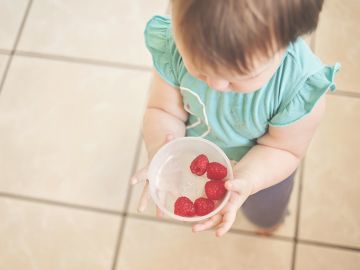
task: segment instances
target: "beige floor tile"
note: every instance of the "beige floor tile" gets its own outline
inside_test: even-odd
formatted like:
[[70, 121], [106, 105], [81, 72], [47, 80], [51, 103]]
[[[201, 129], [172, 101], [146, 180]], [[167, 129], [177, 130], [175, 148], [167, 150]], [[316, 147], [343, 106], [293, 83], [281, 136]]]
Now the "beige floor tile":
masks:
[[151, 221], [138, 220], [129, 218], [127, 221], [119, 257], [117, 270], [158, 269], [187, 270], [198, 269], [216, 270], [219, 269], [250, 269], [255, 270], [260, 269], [264, 270], [266, 269], [289, 270], [291, 262], [292, 243], [273, 239], [235, 234], [228, 234], [221, 238], [216, 238], [212, 232], [205, 232], [194, 235], [188, 227]]
[[8, 56], [4, 55], [0, 55], [0, 82], [3, 75], [4, 69], [5, 71], [6, 64], [8, 60]]
[[0, 49], [6, 49], [10, 50], [13, 48], [15, 41], [17, 35], [27, 6], [28, 0], [1, 0], [0, 3]]
[[[295, 177], [295, 182], [293, 191], [290, 200], [288, 207], [289, 211], [289, 215], [286, 218], [284, 222], [274, 234], [274, 235], [281, 236], [294, 237], [297, 211], [297, 205], [299, 189], [299, 184], [300, 180], [299, 175], [299, 171]], [[250, 222], [246, 218], [240, 210], [233, 228], [238, 229], [254, 232], [257, 230], [257, 227]]]
[[122, 210], [135, 151], [150, 76], [150, 72], [135, 71], [36, 59], [23, 57], [14, 57], [0, 100], [0, 148], [2, 153], [0, 157], [0, 190], [43, 198], [112, 209]]
[[342, 68], [336, 80], [338, 88], [342, 90], [351, 91], [360, 93], [360, 89], [358, 86], [360, 82], [358, 74], [360, 67], [360, 31], [359, 27], [360, 21], [360, 1], [356, 0], [341, 1], [335, 0], [329, 0], [325, 2], [323, 11], [321, 15], [318, 29], [316, 34], [315, 51], [316, 53], [325, 63], [332, 64], [338, 61], [342, 64]]
[[338, 249], [324, 247], [320, 247], [301, 244], [297, 248], [296, 265], [295, 270], [317, 270], [321, 269], [332, 270], [358, 270], [360, 265], [360, 253], [358, 252]]
[[300, 226], [300, 238], [321, 241], [330, 243], [360, 247], [360, 214], [359, 210], [360, 204], [360, 172], [359, 168], [360, 152], [360, 99], [336, 96], [328, 96], [327, 111], [322, 123], [311, 145], [305, 161], [305, 169], [303, 187]]
[[164, 14], [167, 3], [167, 0], [154, 0], [150, 1], [142, 0], [113, 0], [109, 1], [93, 0], [80, 0], [74, 1], [70, 0], [58, 1], [53, 0], [43, 1], [34, 1], [19, 45], [20, 50], [77, 57], [120, 62], [143, 65], [151, 65], [150, 56], [145, 47], [143, 35], [146, 22], [155, 14]]
[[95, 270], [109, 270], [111, 267], [116, 238], [119, 226], [120, 218], [105, 214], [91, 213], [84, 211], [54, 206], [49, 206], [35, 203], [18, 201], [10, 199], [0, 198], [0, 214], [1, 218], [0, 227], [0, 269], [23, 270], [76, 270], [80, 269]]

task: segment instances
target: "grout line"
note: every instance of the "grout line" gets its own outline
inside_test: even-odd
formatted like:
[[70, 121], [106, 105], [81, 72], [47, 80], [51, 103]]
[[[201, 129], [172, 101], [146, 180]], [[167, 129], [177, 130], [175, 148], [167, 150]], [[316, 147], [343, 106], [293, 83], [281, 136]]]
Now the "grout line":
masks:
[[[158, 218], [144, 215], [141, 214], [127, 213], [119, 211], [105, 209], [101, 208], [85, 206], [62, 202], [53, 201], [26, 196], [16, 194], [12, 194], [4, 192], [0, 192], [0, 198], [7, 198], [27, 202], [31, 202], [44, 205], [48, 205], [67, 208], [72, 209], [80, 210], [102, 214], [107, 214], [119, 217], [130, 218], [141, 220], [171, 224], [189, 228], [192, 227], [188, 224], [183, 223], [167, 219], [163, 219], [159, 220]], [[309, 245], [318, 246], [329, 248], [345, 250], [360, 252], [360, 248], [356, 247], [326, 243], [318, 241], [302, 239], [297, 239], [298, 243]], [[251, 236], [256, 238], [267, 239], [276, 239], [282, 241], [289, 242], [293, 242], [293, 238], [285, 236], [274, 235], [270, 237], [265, 237], [257, 235], [255, 232], [247, 230], [239, 229], [231, 229], [228, 233], [237, 234]]]
[[0, 54], [9, 55], [10, 55], [12, 51], [11, 50], [1, 49], [0, 50]]
[[[140, 214], [127, 213], [125, 212], [106, 209], [94, 207], [87, 206], [55, 201], [27, 196], [16, 194], [12, 194], [4, 192], [0, 192], [0, 198], [7, 198], [22, 201], [35, 203], [45, 205], [55, 206], [92, 212], [103, 214], [107, 214], [115, 216], [128, 217], [134, 218], [140, 220], [144, 220], [156, 222], [163, 222], [168, 224], [172, 224], [191, 228], [191, 224], [182, 223], [174, 220], [164, 219], [159, 219], [155, 217], [148, 216]], [[258, 237], [262, 238], [262, 236], [258, 236], [255, 232], [250, 231], [241, 229], [232, 229], [228, 231], [233, 233]], [[268, 239], [276, 239], [286, 241], [292, 241], [291, 237], [273, 235]], [[131, 193], [128, 193], [127, 200], [126, 198], [128, 208], [129, 204]], [[323, 245], [327, 246], [325, 243]], [[131, 186], [128, 188], [131, 189]]]
[[17, 34], [15, 40], [13, 47], [14, 48], [10, 51], [9, 58], [7, 61], [6, 66], [4, 70], [3, 75], [0, 82], [0, 95], [1, 93], [6, 80], [7, 75], [9, 71], [10, 65], [11, 65], [13, 56], [15, 51], [17, 47], [26, 21], [32, 4], [32, 0], [29, 0], [23, 17]]
[[115, 62], [103, 60], [90, 59], [77, 57], [68, 56], [51, 54], [42, 53], [25, 51], [17, 50], [14, 55], [19, 56], [37, 58], [66, 62], [76, 63], [83, 64], [101, 66], [115, 68], [122, 68], [134, 70], [146, 71], [150, 71], [153, 69], [150, 67], [133, 64], [128, 64], [119, 62]]
[[[112, 265], [111, 269], [114, 270], [118, 267], [117, 266], [120, 250], [121, 245], [125, 229], [128, 214], [128, 210], [130, 202], [131, 196], [132, 187], [129, 181], [128, 184], [127, 191], [126, 195], [124, 211], [125, 213], [123, 217], [124, 217], [120, 223], [117, 237], [115, 238], [117, 239], [114, 251], [114, 256], [112, 261]], [[142, 134], [141, 129], [138, 135], [138, 136], [138, 138], [135, 153], [129, 178], [134, 174], [138, 164], [140, 155], [142, 139]]]
[[229, 232], [231, 233], [250, 236], [257, 238], [263, 239], [264, 240], [268, 239], [275, 240], [283, 241], [292, 243], [293, 242], [293, 238], [291, 237], [281, 235], [263, 236], [257, 234], [256, 232], [242, 229], [230, 229]]
[[[360, 93], [359, 93], [343, 90], [338, 89], [334, 92], [329, 91], [328, 93], [329, 95], [342, 96], [357, 98], [360, 98]], [[315, 54], [316, 54], [316, 38], [317, 30], [315, 30], [311, 36], [310, 43], [310, 47]]]
[[299, 226], [301, 211], [301, 203], [302, 195], [303, 183], [305, 167], [305, 164], [306, 156], [302, 161], [300, 168], [299, 183], [298, 191], [297, 206], [297, 210], [295, 219], [295, 232], [293, 240], [293, 249], [291, 263], [291, 270], [295, 270], [296, 264], [296, 259], [298, 241], [299, 231], [300, 224]]
[[24, 16], [22, 21], [17, 35], [15, 41], [12, 52], [13, 55], [16, 50], [21, 37], [21, 35], [23, 31], [26, 21], [30, 12], [30, 9], [32, 5], [32, 0], [29, 0]]
[[346, 250], [351, 251], [360, 252], [360, 247], [354, 247], [341, 245], [335, 244], [325, 243], [317, 241], [311, 240], [302, 239], [298, 239], [298, 243], [304, 244], [306, 245], [322, 247], [337, 249]]
[[[184, 223], [173, 220], [165, 219], [160, 219], [146, 215], [137, 214], [133, 213], [129, 213], [126, 217], [133, 218], [139, 220], [149, 221], [153, 222], [164, 223], [173, 225], [177, 225], [191, 229], [191, 224]], [[262, 239], [266, 240], [267, 239], [278, 240], [288, 242], [292, 242], [293, 239], [291, 237], [276, 235], [270, 236], [272, 237], [260, 236], [252, 231], [240, 229], [230, 229], [228, 233], [233, 234], [244, 235]], [[201, 234], [201, 232], [200, 232], [196, 234]], [[214, 230], [213, 228], [211, 231]]]
[[7, 76], [11, 62], [12, 58], [12, 55], [10, 55], [7, 60], [7, 62], [5, 68], [3, 72], [3, 74], [0, 80], [0, 94], [1, 94], [3, 87], [5, 83], [5, 80]]
[[[18, 51], [18, 50], [14, 52], [0, 49], [0, 54], [8, 55], [12, 55], [26, 57], [45, 59], [49, 60], [67, 62], [91, 65], [107, 67], [111, 68], [124, 69], [143, 71], [150, 71], [153, 69], [150, 67], [140, 65], [129, 64], [118, 62], [114, 62], [102, 60], [88, 59], [84, 58], [72, 57], [59, 55], [39, 53], [23, 51]], [[360, 98], [360, 93], [353, 92], [339, 89], [334, 92], [329, 92], [329, 95], [343, 96], [356, 98]], [[310, 39], [312, 40], [316, 38], [315, 37]]]
[[17, 200], [30, 202], [49, 205], [62, 207], [81, 210], [105, 214], [115, 215], [119, 216], [119, 215], [123, 216], [124, 214], [123, 212], [114, 210], [107, 209], [96, 207], [81, 205], [71, 203], [56, 201], [49, 200], [47, 199], [37, 198], [24, 195], [7, 193], [8, 192], [0, 192], [0, 197], [8, 198]]
[[329, 92], [330, 95], [338, 96], [342, 96], [356, 98], [360, 98], [360, 93], [358, 93], [342, 90], [337, 90], [334, 92]]

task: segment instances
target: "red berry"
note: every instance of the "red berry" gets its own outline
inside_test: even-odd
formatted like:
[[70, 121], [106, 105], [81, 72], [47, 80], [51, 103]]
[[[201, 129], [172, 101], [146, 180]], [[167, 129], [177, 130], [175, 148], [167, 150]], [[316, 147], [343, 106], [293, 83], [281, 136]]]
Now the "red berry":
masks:
[[227, 191], [224, 184], [226, 183], [224, 181], [212, 180], [210, 181], [208, 181], [205, 185], [205, 192], [208, 198], [212, 200], [220, 200], [224, 197], [227, 192]]
[[206, 215], [214, 210], [215, 206], [215, 203], [211, 200], [207, 198], [201, 198], [203, 197], [196, 199], [194, 203], [196, 215], [202, 216]]
[[193, 202], [188, 198], [186, 197], [180, 197], [175, 201], [174, 208], [174, 213], [177, 215], [187, 217], [191, 217], [195, 215], [195, 210]]
[[200, 176], [204, 174], [206, 172], [207, 166], [209, 162], [208, 158], [203, 154], [202, 154], [198, 156], [191, 162], [190, 169], [192, 173], [197, 175]]
[[207, 178], [208, 178], [212, 180], [223, 180], [227, 175], [227, 168], [221, 164], [217, 162], [210, 162], [212, 163], [208, 163], [207, 170]]

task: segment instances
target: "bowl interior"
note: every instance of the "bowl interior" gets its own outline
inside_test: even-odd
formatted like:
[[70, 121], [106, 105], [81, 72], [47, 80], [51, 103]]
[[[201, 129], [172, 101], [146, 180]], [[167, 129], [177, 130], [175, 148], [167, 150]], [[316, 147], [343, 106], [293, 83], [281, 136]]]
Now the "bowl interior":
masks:
[[210, 162], [218, 162], [227, 167], [228, 172], [227, 179], [233, 179], [233, 174], [231, 164], [224, 152], [217, 146], [211, 142], [201, 138], [191, 137], [185, 137], [170, 142], [160, 149], [153, 158], [149, 166], [148, 176], [150, 184], [150, 192], [153, 199], [159, 208], [166, 214], [177, 220], [188, 221], [194, 222], [206, 219], [217, 213], [224, 205], [229, 198], [230, 192], [227, 193], [223, 200], [215, 202], [215, 210], [206, 216], [184, 217], [173, 214], [174, 204], [177, 198], [182, 196], [186, 196], [194, 202], [198, 197], [206, 197], [204, 190], [205, 183], [207, 182], [206, 173], [202, 176], [198, 176], [191, 173], [190, 166], [192, 160], [201, 154], [205, 154], [208, 158]]

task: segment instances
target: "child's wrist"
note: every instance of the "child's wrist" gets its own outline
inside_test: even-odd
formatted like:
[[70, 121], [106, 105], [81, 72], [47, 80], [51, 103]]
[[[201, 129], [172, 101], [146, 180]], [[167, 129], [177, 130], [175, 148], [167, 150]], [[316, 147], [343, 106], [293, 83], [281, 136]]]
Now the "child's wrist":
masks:
[[249, 196], [253, 194], [253, 186], [252, 182], [247, 179], [241, 178], [235, 178], [235, 179], [227, 181], [225, 184], [225, 188], [230, 191], [236, 192], [237, 193], [241, 196], [249, 197]]
[[253, 173], [245, 171], [246, 170], [236, 169], [234, 167], [234, 179], [238, 179], [243, 182], [244, 189], [246, 189], [246, 193], [250, 193], [247, 195], [251, 195], [254, 194], [256, 179], [256, 175], [253, 174]]
[[168, 133], [164, 138], [162, 142], [159, 144], [160, 143], [149, 145], [148, 143], [146, 146], [147, 151], [148, 155], [148, 160], [150, 161], [159, 150], [159, 149], [170, 141], [174, 139], [174, 135], [170, 133]]

